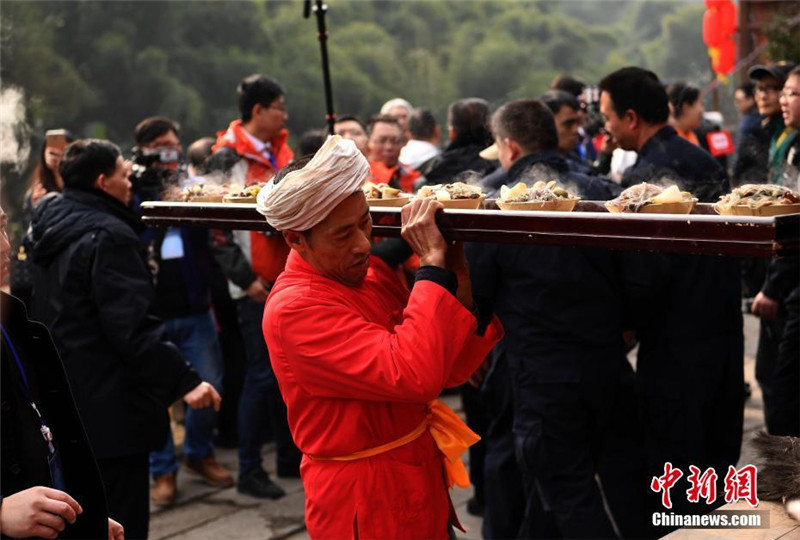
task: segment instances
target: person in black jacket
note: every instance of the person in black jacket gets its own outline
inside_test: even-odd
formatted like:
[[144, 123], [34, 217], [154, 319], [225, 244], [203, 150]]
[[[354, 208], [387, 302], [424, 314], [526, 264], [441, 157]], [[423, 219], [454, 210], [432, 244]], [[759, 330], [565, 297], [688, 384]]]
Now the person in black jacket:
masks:
[[[743, 183], [747, 183], [748, 178], [742, 178], [742, 168], [739, 164], [740, 158], [745, 160], [754, 158], [753, 152], [757, 152], [759, 147], [765, 151], [769, 150], [767, 145], [757, 143], [753, 145], [752, 140], [763, 141], [764, 137], [761, 124], [762, 118], [756, 105], [754, 94], [755, 86], [753, 82], [745, 82], [738, 87], [734, 93], [734, 101], [740, 117], [735, 134], [735, 152], [733, 170], [731, 179], [733, 187], [737, 187]], [[757, 178], [752, 178], [757, 182], [762, 181]]]
[[[180, 349], [181, 353], [202, 378], [217, 388], [222, 388], [224, 366], [211, 307], [210, 283], [212, 259], [209, 249], [209, 230], [200, 228], [170, 228], [147, 228], [139, 238], [148, 255], [148, 265], [153, 271], [155, 290], [152, 313], [164, 321], [168, 339]], [[160, 200], [167, 184], [176, 184], [184, 178], [178, 159], [182, 152], [179, 137], [179, 126], [167, 117], [151, 117], [139, 122], [134, 133], [136, 157], [139, 161], [138, 174], [133, 185], [135, 201]], [[183, 447], [186, 470], [212, 486], [225, 487], [233, 485], [233, 477], [214, 459], [213, 442], [216, 414], [212, 409], [189, 410], [186, 414], [184, 425], [186, 429]], [[177, 493], [176, 478], [178, 470], [172, 434], [168, 429], [166, 446], [150, 455], [150, 472], [154, 480], [151, 501], [161, 506], [173, 504]], [[161, 162], [162, 155], [170, 159]]]
[[[687, 473], [690, 463], [704, 470], [714, 466], [720, 482], [718, 492], [723, 492], [722, 481], [730, 465], [736, 465], [741, 447], [744, 403], [743, 364], [743, 339], [739, 265], [737, 259], [712, 256], [625, 253], [624, 278], [629, 317], [640, 343], [637, 364], [637, 383], [647, 451], [647, 478], [663, 475], [666, 461]], [[713, 202], [728, 189], [727, 178], [719, 163], [708, 153], [677, 135], [674, 129], [666, 125], [669, 114], [667, 95], [656, 74], [631, 66], [612, 73], [601, 81], [601, 112], [606, 120], [606, 127], [623, 149], [638, 151], [637, 162], [626, 172], [623, 183], [629, 185], [643, 181], [657, 182], [667, 179], [705, 202]], [[715, 505], [692, 504], [683, 496], [673, 498], [675, 513], [706, 512], [712, 510]], [[658, 493], [648, 493], [648, 499], [656, 509], [663, 511]], [[659, 536], [669, 532], [660, 528]]]
[[[761, 318], [761, 330], [756, 359], [756, 376], [763, 393], [766, 426], [770, 434], [800, 436], [800, 347], [798, 343], [800, 300], [800, 256], [788, 256], [769, 261], [763, 286], [755, 297], [751, 309], [753, 314]], [[787, 76], [780, 98], [783, 119], [787, 127], [800, 129], [800, 67], [795, 67]], [[786, 161], [779, 164], [771, 176], [782, 179], [785, 185], [796, 189], [800, 183], [800, 137], [796, 137], [792, 147], [787, 152]]]
[[493, 141], [488, 128], [489, 106], [485, 100], [477, 98], [466, 98], [451, 103], [448, 110], [448, 137], [451, 141], [441, 154], [429, 162], [420, 171], [424, 176], [426, 185], [450, 183], [459, 174], [465, 171], [473, 171], [482, 177], [497, 169], [497, 162], [480, 158], [479, 153]]
[[149, 314], [154, 289], [136, 236], [142, 226], [135, 213], [125, 205], [130, 197], [129, 171], [117, 147], [108, 141], [78, 140], [67, 147], [59, 167], [65, 186], [64, 193], [47, 196], [37, 208], [25, 244], [34, 261], [33, 315], [47, 325], [62, 356], [75, 399], [97, 459], [106, 492], [110, 516], [121, 522], [130, 538], [146, 538], [149, 517], [148, 496], [148, 452], [164, 445], [168, 424], [167, 407], [181, 396], [192, 408], [219, 407], [220, 395], [186, 363], [174, 345], [165, 340], [163, 323]]
[[[0, 453], [2, 460], [0, 515], [0, 532], [5, 537], [105, 538], [122, 540], [124, 532], [120, 524], [108, 518], [102, 480], [76, 408], [63, 367], [50, 335], [44, 325], [28, 319], [24, 303], [15, 297], [0, 291], [0, 370]], [[0, 274], [7, 275], [10, 247], [6, 231], [7, 217], [0, 207]]]
[[623, 176], [621, 184], [626, 188], [644, 181], [655, 183], [669, 182], [676, 183], [681, 190], [690, 192], [702, 202], [714, 202], [729, 189], [727, 174], [708, 152], [679, 136], [675, 129], [667, 124], [670, 112], [666, 92], [656, 74], [640, 68], [630, 67], [616, 71], [604, 78], [601, 85], [600, 109], [606, 122], [605, 127], [622, 149], [638, 151], [638, 158], [634, 165], [628, 168]]
[[[636, 444], [618, 445], [623, 468], [613, 473], [603, 468], [608, 443], [606, 433], [619, 431], [613, 425], [619, 422], [635, 429], [634, 411], [617, 412], [615, 399], [633, 398], [632, 371], [625, 357], [621, 292], [614, 251], [533, 245], [475, 244], [467, 246], [475, 297], [488, 298], [507, 332], [489, 383], [494, 405], [502, 412], [502, 394], [513, 394], [513, 420], [493, 418], [492, 430], [487, 432], [485, 538], [515, 537], [525, 538], [574, 537], [616, 538], [615, 522], [625, 536], [639, 536], [636, 484], [621, 486], [626, 480], [636, 482]], [[558, 136], [552, 114], [543, 102], [521, 99], [506, 104], [493, 114], [492, 125], [502, 167], [508, 170], [509, 184], [555, 179], [582, 196], [598, 201], [613, 197], [603, 180], [570, 172], [566, 161], [558, 152]], [[513, 438], [520, 476], [501, 442], [508, 438], [501, 425], [513, 425]], [[524, 487], [524, 500], [515, 497], [520, 481]], [[595, 476], [602, 476], [604, 496]], [[498, 390], [504, 379], [511, 389]], [[642, 481], [637, 487], [641, 493], [647, 488]]]

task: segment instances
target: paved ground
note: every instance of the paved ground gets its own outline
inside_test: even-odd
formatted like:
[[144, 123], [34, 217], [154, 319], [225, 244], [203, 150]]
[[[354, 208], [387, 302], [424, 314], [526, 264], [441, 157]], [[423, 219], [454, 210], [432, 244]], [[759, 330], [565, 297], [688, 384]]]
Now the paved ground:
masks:
[[[287, 492], [287, 496], [277, 501], [265, 501], [237, 494], [235, 488], [222, 489], [209, 487], [192, 478], [182, 470], [178, 475], [179, 497], [175, 506], [167, 509], [152, 508], [150, 531], [151, 539], [180, 539], [184, 538], [201, 539], [287, 539], [296, 540], [308, 538], [303, 525], [303, 513], [304, 495], [300, 480], [275, 479]], [[760, 392], [754, 378], [754, 358], [758, 332], [757, 320], [748, 316], [745, 323], [745, 376], [752, 386], [753, 394], [747, 405], [745, 415], [745, 440], [740, 464], [751, 463], [753, 453], [747, 442], [757, 430], [763, 427], [763, 414]], [[468, 515], [465, 507], [472, 491], [456, 489], [452, 493], [453, 502], [463, 523], [468, 531], [466, 535], [460, 533], [458, 538], [475, 539], [480, 538], [481, 519]], [[217, 450], [218, 460], [231, 471], [236, 471], [236, 453], [232, 450]], [[266, 446], [264, 464], [273, 478], [274, 458], [271, 446]], [[446, 398], [447, 403], [456, 410], [460, 410], [460, 400], [451, 396]], [[760, 535], [759, 538], [777, 538], [778, 536]]]
[[[235, 488], [221, 489], [207, 486], [182, 469], [178, 475], [179, 496], [175, 506], [163, 510], [151, 505], [150, 537], [154, 539], [179, 539], [216, 540], [223, 538], [227, 540], [244, 539], [299, 539], [308, 538], [303, 524], [304, 504], [304, 494], [301, 480], [275, 479], [273, 445], [266, 445], [264, 463], [271, 477], [286, 490], [287, 496], [276, 501], [266, 501], [239, 494]], [[468, 535], [460, 535], [459, 538], [479, 539], [481, 520], [466, 513], [466, 501], [472, 496], [472, 490], [457, 489], [450, 493], [460, 518], [468, 531]], [[220, 463], [235, 474], [237, 467], [237, 459], [235, 450], [217, 449], [216, 454]], [[460, 410], [460, 397], [447, 396], [443, 399], [455, 410]]]

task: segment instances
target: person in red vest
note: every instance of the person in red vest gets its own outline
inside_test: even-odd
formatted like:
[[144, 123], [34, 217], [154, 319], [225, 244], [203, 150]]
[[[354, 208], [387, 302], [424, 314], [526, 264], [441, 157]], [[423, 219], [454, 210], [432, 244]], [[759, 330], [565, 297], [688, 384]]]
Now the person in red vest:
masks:
[[[216, 231], [213, 236], [215, 256], [229, 282], [230, 293], [237, 306], [240, 329], [246, 351], [246, 373], [238, 410], [239, 464], [238, 492], [261, 498], [279, 498], [285, 494], [282, 488], [273, 482], [262, 466], [261, 449], [264, 439], [264, 425], [271, 425], [276, 444], [277, 473], [279, 477], [299, 477], [300, 454], [293, 443], [286, 419], [286, 410], [269, 361], [269, 356], [259, 325], [268, 293], [284, 267], [289, 251], [281, 236], [259, 231]], [[231, 122], [227, 130], [219, 132], [207, 165], [210, 172], [221, 171], [228, 182], [243, 185], [267, 182], [295, 156], [287, 143], [285, 90], [279, 83], [267, 77], [256, 74], [243, 79], [237, 89], [241, 119]]]
[[421, 173], [399, 162], [400, 153], [406, 142], [401, 125], [395, 117], [386, 115], [381, 115], [372, 118], [369, 122], [368, 129], [368, 141], [367, 146], [371, 177], [370, 181], [374, 183], [385, 183], [409, 193], [413, 192], [415, 182], [421, 177]]
[[311, 538], [449, 538], [452, 526], [459, 526], [448, 492], [448, 486], [468, 487], [470, 481], [459, 455], [478, 439], [446, 405], [436, 399], [443, 388], [464, 384], [503, 335], [499, 320], [473, 300], [468, 268], [461, 245], [447, 245], [435, 223], [435, 213], [443, 207], [437, 200], [417, 200], [402, 210], [403, 237], [422, 262], [411, 292], [399, 284], [388, 260], [371, 253], [372, 221], [361, 187], [369, 175], [369, 164], [352, 141], [333, 135], [304, 167], [280, 173], [283, 179], [259, 193], [257, 208], [292, 248], [285, 272], [279, 277], [268, 299], [262, 327], [272, 356], [273, 367], [286, 400], [293, 437], [304, 454], [301, 470], [306, 495], [305, 522]]

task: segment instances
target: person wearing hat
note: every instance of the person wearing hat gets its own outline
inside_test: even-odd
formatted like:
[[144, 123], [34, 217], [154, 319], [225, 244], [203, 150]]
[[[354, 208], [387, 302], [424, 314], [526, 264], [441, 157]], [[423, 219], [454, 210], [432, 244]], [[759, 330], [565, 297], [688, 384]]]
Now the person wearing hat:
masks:
[[[798, 340], [800, 311], [800, 290], [797, 285], [800, 272], [800, 259], [796, 256], [786, 256], [769, 261], [763, 285], [753, 301], [751, 312], [761, 319], [761, 332], [756, 360], [756, 373], [764, 398], [765, 423], [770, 434], [800, 436], [800, 390], [798, 386], [800, 367]], [[800, 129], [800, 66], [794, 68], [788, 75], [780, 96], [782, 116], [787, 128]], [[800, 137], [795, 137], [793, 144], [787, 152], [786, 160], [776, 165], [779, 170], [773, 171], [786, 187], [798, 189], [800, 182]]]
[[[768, 432], [775, 434], [788, 434], [781, 419], [782, 399], [776, 395], [775, 376], [779, 348], [785, 323], [785, 313], [780, 304], [785, 292], [786, 277], [790, 283], [796, 282], [796, 274], [788, 273], [783, 270], [786, 259], [775, 261], [758, 260], [744, 260], [743, 267], [743, 284], [754, 297], [750, 312], [760, 318], [760, 331], [756, 355], [755, 374], [764, 399], [765, 422]], [[757, 65], [750, 69], [749, 76], [755, 83], [755, 101], [762, 118], [760, 137], [749, 139], [755, 144], [745, 151], [758, 153], [754, 163], [758, 167], [745, 179], [751, 183], [780, 183], [784, 164], [792, 144], [797, 138], [796, 130], [785, 123], [781, 110], [781, 92], [789, 73], [795, 65], [789, 62], [779, 62], [771, 65]]]
[[274, 285], [266, 305], [262, 326], [274, 369], [286, 402], [292, 436], [304, 455], [301, 470], [306, 497], [305, 522], [311, 538], [449, 538], [451, 525], [459, 526], [446, 488], [469, 485], [468, 475], [458, 456], [478, 438], [437, 397], [443, 388], [465, 383], [502, 336], [502, 326], [473, 302], [468, 268], [460, 245], [447, 245], [433, 219], [442, 204], [433, 200], [416, 200], [402, 209], [402, 236], [422, 261], [412, 291], [401, 286], [388, 263], [371, 254], [372, 222], [362, 186], [369, 176], [369, 164], [353, 142], [333, 135], [309, 162], [289, 167], [259, 193], [257, 208], [292, 248], [285, 269]]
[[778, 177], [772, 171], [777, 171], [777, 165], [785, 161], [787, 153], [796, 135], [794, 128], [787, 128], [782, 117], [779, 97], [787, 76], [795, 64], [791, 62], [783, 61], [774, 64], [753, 66], [748, 73], [749, 77], [755, 84], [755, 101], [762, 119], [761, 124], [762, 130], [754, 135], [742, 140], [740, 153], [733, 172], [734, 184], [757, 183], [778, 183]]

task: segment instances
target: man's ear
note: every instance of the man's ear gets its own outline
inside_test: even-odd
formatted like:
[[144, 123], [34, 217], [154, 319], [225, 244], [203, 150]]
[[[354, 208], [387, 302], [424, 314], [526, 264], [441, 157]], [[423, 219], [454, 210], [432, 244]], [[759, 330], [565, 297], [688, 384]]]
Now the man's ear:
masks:
[[251, 112], [251, 118], [254, 118], [258, 116], [264, 107], [261, 104], [257, 103], [252, 107]]
[[510, 158], [512, 163], [518, 159], [522, 156], [522, 150], [518, 143], [514, 140], [509, 138], [505, 138], [505, 143], [509, 149], [510, 154]]
[[306, 239], [302, 232], [287, 230], [282, 232], [285, 241], [289, 247], [294, 249], [300, 253], [302, 253], [307, 250], [307, 244]]
[[97, 177], [92, 185], [93, 188], [103, 191], [105, 191], [104, 187], [105, 187], [106, 180], [107, 178], [105, 174], [102, 173]]
[[628, 109], [625, 113], [624, 118], [629, 124], [632, 129], [636, 129], [640, 126], [641, 120], [638, 114], [632, 109]]

